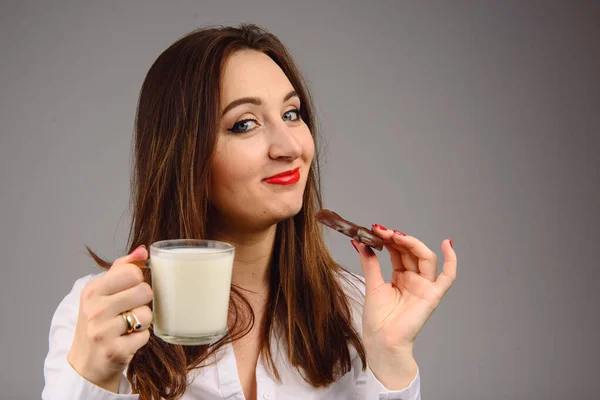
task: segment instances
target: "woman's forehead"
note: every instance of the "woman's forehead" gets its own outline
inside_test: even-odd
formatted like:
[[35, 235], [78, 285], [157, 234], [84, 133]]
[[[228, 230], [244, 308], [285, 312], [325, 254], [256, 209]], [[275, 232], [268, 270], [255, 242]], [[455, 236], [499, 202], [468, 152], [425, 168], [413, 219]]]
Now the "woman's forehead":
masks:
[[292, 85], [286, 75], [276, 63], [267, 55], [258, 51], [244, 50], [235, 53], [229, 57], [224, 66], [221, 85], [221, 109], [233, 101], [243, 97], [257, 97], [261, 98], [265, 101], [280, 100], [293, 89]]

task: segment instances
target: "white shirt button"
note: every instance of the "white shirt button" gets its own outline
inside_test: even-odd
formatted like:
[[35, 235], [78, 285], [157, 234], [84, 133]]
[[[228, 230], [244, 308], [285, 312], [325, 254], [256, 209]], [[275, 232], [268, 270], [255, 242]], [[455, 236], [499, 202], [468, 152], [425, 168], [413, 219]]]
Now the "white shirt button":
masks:
[[263, 394], [263, 397], [266, 399], [271, 399], [272, 397], [272, 393], [268, 392], [267, 392]]

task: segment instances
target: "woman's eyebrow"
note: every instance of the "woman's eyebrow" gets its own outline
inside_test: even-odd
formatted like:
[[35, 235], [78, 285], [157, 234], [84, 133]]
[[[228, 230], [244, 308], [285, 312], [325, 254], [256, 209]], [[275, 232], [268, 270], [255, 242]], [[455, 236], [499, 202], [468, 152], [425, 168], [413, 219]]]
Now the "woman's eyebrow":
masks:
[[[222, 115], [223, 116], [228, 112], [234, 108], [244, 104], [253, 104], [259, 106], [263, 104], [262, 100], [257, 97], [245, 97], [233, 101], [224, 108]], [[282, 102], [286, 101], [293, 97], [299, 97], [296, 91], [292, 90], [283, 98]]]

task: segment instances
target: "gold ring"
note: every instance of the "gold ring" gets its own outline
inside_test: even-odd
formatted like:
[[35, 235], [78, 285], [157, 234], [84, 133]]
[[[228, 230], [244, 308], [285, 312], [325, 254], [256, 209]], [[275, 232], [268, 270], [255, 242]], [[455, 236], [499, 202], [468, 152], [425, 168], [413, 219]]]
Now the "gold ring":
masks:
[[126, 330], [125, 334], [129, 334], [135, 331], [137, 331], [141, 330], [143, 326], [140, 322], [136, 315], [131, 311], [127, 311], [120, 314], [123, 318], [126, 324]]

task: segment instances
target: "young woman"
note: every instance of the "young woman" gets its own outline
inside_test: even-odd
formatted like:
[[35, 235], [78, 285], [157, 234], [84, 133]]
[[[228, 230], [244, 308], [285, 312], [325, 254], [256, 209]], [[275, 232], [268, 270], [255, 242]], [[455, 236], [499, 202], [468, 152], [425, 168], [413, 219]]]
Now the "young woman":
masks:
[[[42, 399], [268, 399], [420, 399], [419, 369], [412, 355], [416, 336], [456, 277], [456, 257], [450, 240], [442, 241], [443, 272], [437, 277], [437, 256], [418, 239], [374, 224], [373, 231], [383, 239], [393, 265], [392, 282], [384, 282], [376, 254], [362, 243], [352, 242], [359, 254], [365, 279], [352, 274], [334, 262], [326, 248], [314, 215], [321, 207], [315, 116], [310, 96], [298, 70], [284, 45], [273, 35], [254, 25], [205, 28], [188, 34], [163, 52], [149, 70], [141, 91], [136, 119], [132, 197], [133, 210], [128, 254], [110, 264], [89, 251], [105, 272], [79, 279], [57, 309], [50, 328], [50, 347], [45, 363], [45, 386]], [[156, 241], [179, 238], [205, 238], [230, 242], [235, 248], [229, 333], [213, 345], [183, 346], [166, 343], [153, 335], [149, 277], [139, 268], [148, 256], [146, 246]], [[141, 322], [141, 329], [127, 330], [122, 314], [129, 311]], [[272, 179], [285, 171], [294, 171], [295, 179]]]

